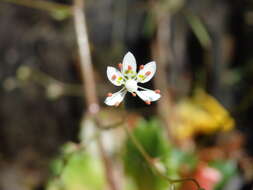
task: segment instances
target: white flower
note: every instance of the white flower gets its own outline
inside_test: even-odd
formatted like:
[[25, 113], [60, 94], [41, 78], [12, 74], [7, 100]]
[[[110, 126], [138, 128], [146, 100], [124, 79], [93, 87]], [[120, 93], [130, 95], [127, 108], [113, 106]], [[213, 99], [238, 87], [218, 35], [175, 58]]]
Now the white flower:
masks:
[[109, 106], [117, 106], [121, 103], [125, 96], [127, 92], [131, 92], [133, 96], [136, 96], [136, 94], [144, 101], [149, 105], [152, 101], [156, 101], [157, 100], [161, 97], [160, 92], [160, 90], [155, 90], [155, 91], [138, 86], [138, 83], [145, 83], [149, 81], [154, 75], [156, 71], [156, 64], [154, 61], [150, 62], [145, 65], [141, 65], [138, 74], [136, 71], [136, 61], [134, 55], [129, 52], [124, 56], [123, 60], [123, 64], [119, 64], [120, 71], [113, 67], [109, 66], [107, 68], [107, 76], [111, 83], [112, 83], [117, 86], [123, 86], [123, 88], [119, 91], [113, 94], [112, 93], [108, 93], [107, 97], [105, 100], [105, 104]]

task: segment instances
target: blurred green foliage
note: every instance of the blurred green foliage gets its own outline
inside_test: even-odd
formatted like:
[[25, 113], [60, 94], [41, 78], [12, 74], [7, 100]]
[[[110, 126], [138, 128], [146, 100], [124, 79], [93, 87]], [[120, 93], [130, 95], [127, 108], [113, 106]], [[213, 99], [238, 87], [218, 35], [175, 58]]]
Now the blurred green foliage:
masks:
[[210, 47], [211, 43], [211, 39], [206, 27], [200, 18], [201, 17], [199, 17], [188, 11], [184, 11], [185, 17], [189, 24], [193, 32], [196, 36], [202, 46], [203, 47], [208, 49]]
[[47, 190], [99, 190], [104, 189], [106, 184], [104, 174], [103, 167], [98, 157], [92, 155], [81, 149], [76, 151], [71, 152], [68, 150], [73, 148], [69, 147], [74, 145], [69, 144], [64, 147], [63, 155], [60, 158], [56, 159], [52, 162], [51, 169], [54, 176], [50, 182], [49, 182]]
[[[156, 119], [153, 119], [148, 122], [144, 120], [140, 121], [136, 128], [132, 132], [135, 137], [141, 144], [145, 150], [154, 160], [155, 165], [159, 168], [166, 171], [164, 172], [172, 179], [179, 179], [179, 169], [182, 164], [187, 164], [191, 167], [195, 167], [197, 159], [194, 155], [188, 153], [184, 153], [171, 145], [165, 134], [165, 130], [161, 126], [160, 122]], [[124, 158], [124, 166], [126, 174], [133, 180], [136, 185], [138, 190], [158, 190], [167, 189], [169, 185], [166, 181], [159, 176], [155, 175], [141, 154], [131, 140], [127, 138], [125, 146], [123, 160]]]
[[[161, 178], [153, 173], [148, 165], [139, 151], [129, 138], [128, 140], [127, 138], [124, 156], [124, 164], [125, 170], [128, 175], [132, 177], [137, 186], [139, 190], [160, 189], [165, 185]], [[132, 130], [133, 134], [138, 140], [146, 151], [152, 158], [164, 160], [170, 152], [171, 148], [162, 135], [162, 131], [157, 120], [154, 120], [149, 122], [142, 120], [135, 129]]]
[[56, 9], [55, 11], [51, 13], [51, 16], [55, 19], [61, 21], [70, 17], [71, 16], [71, 12], [70, 14], [69, 10], [63, 9]]
[[[98, 156], [90, 154], [84, 149], [73, 143], [69, 143], [63, 146], [61, 155], [51, 163], [51, 172], [53, 176], [48, 184], [47, 190], [98, 190], [106, 188], [106, 182], [104, 174], [103, 166]], [[132, 133], [148, 154], [156, 167], [171, 179], [177, 179], [181, 178], [180, 173], [181, 169], [186, 167], [188, 172], [195, 170], [199, 160], [196, 154], [188, 152], [184, 152], [172, 145], [166, 135], [166, 130], [162, 126], [159, 120], [154, 118], [148, 121], [144, 119], [139, 121], [136, 127], [132, 129]], [[130, 180], [125, 181], [125, 189], [130, 190], [164, 190], [172, 186], [165, 179], [155, 173], [132, 141], [130, 137], [127, 138], [123, 145], [123, 159], [124, 169], [126, 174]], [[227, 183], [237, 172], [236, 163], [232, 161], [226, 161], [216, 160], [209, 163], [211, 167], [218, 169], [222, 175], [222, 179], [216, 186], [215, 190], [221, 190]], [[176, 184], [174, 188], [178, 187], [181, 184]]]

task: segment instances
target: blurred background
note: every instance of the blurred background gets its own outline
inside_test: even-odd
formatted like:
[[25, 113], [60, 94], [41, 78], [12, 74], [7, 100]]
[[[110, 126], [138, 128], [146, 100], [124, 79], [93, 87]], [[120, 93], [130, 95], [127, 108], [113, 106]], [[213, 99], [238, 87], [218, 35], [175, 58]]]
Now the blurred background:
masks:
[[[199, 189], [191, 182], [170, 183], [155, 172], [154, 167], [172, 179], [193, 178], [206, 190], [251, 190], [253, 186], [253, 135], [252, 122], [253, 100], [253, 1], [249, 0], [71, 0], [0, 0], [0, 190], [158, 190], [169, 189], [192, 190]], [[147, 105], [138, 98], [128, 94], [120, 107], [107, 107], [103, 102], [108, 92], [115, 92], [119, 90], [108, 81], [106, 74], [106, 66], [117, 66], [129, 50], [135, 55], [138, 66], [153, 60], [157, 62], [157, 72], [154, 79], [143, 87], [161, 90], [162, 98], [157, 102]], [[83, 49], [81, 39], [88, 36], [89, 42]], [[148, 161], [138, 147], [138, 143], [148, 156]], [[95, 106], [95, 114], [91, 112], [91, 105]], [[134, 135], [135, 142], [129, 134]]]

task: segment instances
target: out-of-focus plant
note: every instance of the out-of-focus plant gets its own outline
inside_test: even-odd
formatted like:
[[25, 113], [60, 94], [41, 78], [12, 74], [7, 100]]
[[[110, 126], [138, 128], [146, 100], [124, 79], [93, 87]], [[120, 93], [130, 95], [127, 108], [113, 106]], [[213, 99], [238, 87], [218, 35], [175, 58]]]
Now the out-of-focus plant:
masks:
[[[150, 121], [141, 120], [136, 127], [137, 128], [132, 129], [132, 133], [136, 138], [152, 159], [151, 161], [158, 170], [165, 174], [172, 179], [178, 179], [180, 176], [179, 172], [182, 165], [186, 166], [186, 164], [188, 168], [194, 168], [196, 164], [197, 158], [193, 155], [188, 153], [184, 153], [171, 145], [165, 135], [160, 123], [157, 119], [154, 119]], [[174, 187], [174, 183], [169, 183], [170, 181], [163, 180], [165, 179], [157, 174], [145, 159], [131, 139], [127, 138], [124, 150], [123, 158], [124, 162], [124, 166], [126, 174], [133, 180], [138, 190], [150, 190], [148, 189], [158, 190], [167, 189], [169, 185]]]
[[51, 165], [52, 177], [47, 186], [47, 190], [84, 190], [82, 189], [90, 190], [100, 190], [106, 188], [106, 180], [104, 175], [103, 166], [100, 159], [91, 154], [90, 154], [84, 149], [72, 143], [68, 143], [63, 147], [61, 156], [54, 160]]
[[[152, 10], [147, 13], [147, 15], [144, 27], [144, 34], [150, 36], [152, 36], [156, 30], [157, 29], [156, 25], [160, 23], [155, 19], [155, 17], [159, 17], [159, 15], [163, 15], [163, 17], [166, 15], [172, 16], [175, 14], [180, 14], [184, 16], [186, 20], [196, 37], [199, 41], [202, 46], [202, 47], [207, 49], [210, 48], [211, 42], [211, 38], [209, 33], [205, 25], [199, 16], [197, 15], [193, 12], [185, 8], [185, 0], [162, 0], [158, 1], [155, 1], [157, 2], [152, 1]], [[168, 29], [169, 31], [169, 26]]]
[[[193, 174], [194, 177], [200, 184], [205, 190], [214, 190], [216, 185], [221, 181], [222, 175], [218, 169], [208, 166], [206, 163], [199, 162]], [[182, 190], [186, 190], [186, 189], [190, 190], [194, 190], [196, 188], [191, 184], [187, 184], [185, 183], [182, 188]]]
[[209, 34], [205, 26], [200, 18], [192, 13], [193, 12], [185, 11], [184, 10], [184, 14], [189, 24], [192, 29], [193, 32], [199, 41], [202, 46], [203, 47], [207, 49], [210, 48], [211, 43], [211, 39]]
[[[198, 157], [198, 161], [197, 161], [194, 169], [192, 170], [187, 174], [185, 175], [190, 175], [194, 177], [200, 184], [205, 190], [220, 190], [224, 189], [224, 188], [234, 176], [238, 175], [238, 170], [236, 164], [236, 162], [229, 159], [215, 159], [211, 161], [200, 160], [202, 159]], [[185, 183], [181, 186], [180, 190], [195, 190], [195, 186], [189, 183]]]
[[236, 162], [231, 160], [217, 160], [210, 162], [210, 164], [209, 165], [218, 170], [219, 170], [222, 175], [221, 179], [217, 185], [215, 186], [215, 190], [222, 190], [224, 187], [232, 177], [236, 175], [238, 171], [237, 169]]
[[187, 98], [179, 102], [175, 107], [175, 114], [172, 121], [173, 125], [173, 132], [175, 136], [179, 139], [189, 138], [197, 134], [211, 134], [220, 131], [228, 131], [234, 128], [234, 119], [230, 115], [228, 111], [213, 97], [209, 95], [202, 90], [197, 90], [195, 94], [192, 98]]
[[39, 0], [33, 1], [35, 0], [1, 0], [3, 1], [23, 6], [41, 10], [49, 12], [52, 16], [54, 18], [58, 20], [63, 20], [71, 16], [71, 6], [63, 4], [47, 1]]
[[81, 86], [77, 84], [73, 84], [62, 82], [45, 73], [42, 72], [31, 67], [25, 66], [20, 66], [17, 71], [16, 78], [15, 82], [17, 83], [16, 87], [17, 86], [21, 87], [29, 83], [36, 83], [44, 87], [45, 89], [45, 94], [49, 99], [54, 100], [55, 100], [63, 96], [77, 96], [82, 97], [82, 94], [83, 95]]
[[[166, 186], [160, 176], [155, 175], [152, 171], [152, 168], [150, 168], [139, 151], [129, 137], [126, 142], [124, 156], [124, 167], [127, 174], [132, 177], [137, 186], [139, 190], [158, 189], [164, 189]], [[162, 133], [162, 131], [157, 121], [154, 120], [150, 122], [147, 122], [143, 120], [138, 125], [132, 132], [150, 156], [155, 160], [152, 161], [159, 163], [163, 165], [165, 160], [171, 152], [171, 147], [166, 141]]]

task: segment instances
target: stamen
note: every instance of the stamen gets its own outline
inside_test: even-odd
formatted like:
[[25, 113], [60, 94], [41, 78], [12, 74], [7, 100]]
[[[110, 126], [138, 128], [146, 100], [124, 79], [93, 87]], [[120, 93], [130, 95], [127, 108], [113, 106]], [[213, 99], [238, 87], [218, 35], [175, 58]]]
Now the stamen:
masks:
[[160, 90], [158, 89], [154, 91], [156, 92], [154, 93], [160, 94]]
[[116, 102], [115, 105], [115, 107], [118, 107], [120, 103], [121, 102]]
[[139, 69], [142, 70], [144, 67], [144, 65], [140, 65]]
[[149, 71], [148, 71], [144, 74], [147, 76], [148, 76], [152, 73]]
[[111, 79], [114, 80], [118, 77], [114, 74]]
[[120, 62], [118, 65], [119, 69], [122, 69], [122, 65], [123, 66]]
[[132, 68], [129, 64], [128, 66], [128, 70], [132, 70]]
[[108, 93], [107, 96], [110, 97], [112, 96], [112, 93]]
[[146, 104], [149, 105], [151, 104], [151, 101], [145, 101]]
[[133, 93], [132, 91], [132, 96], [136, 97], [136, 93]]

